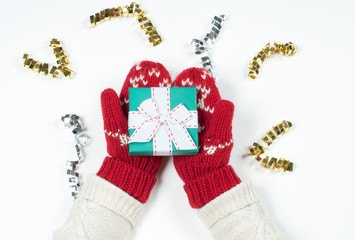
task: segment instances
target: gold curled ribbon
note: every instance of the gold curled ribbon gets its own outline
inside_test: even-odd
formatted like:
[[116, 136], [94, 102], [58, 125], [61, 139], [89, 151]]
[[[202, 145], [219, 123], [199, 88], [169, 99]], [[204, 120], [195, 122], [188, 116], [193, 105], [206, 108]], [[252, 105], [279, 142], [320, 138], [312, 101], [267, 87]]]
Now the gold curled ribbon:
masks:
[[260, 68], [266, 59], [270, 57], [271, 55], [276, 54], [281, 54], [290, 56], [294, 55], [297, 51], [297, 47], [291, 42], [286, 43], [282, 44], [278, 42], [270, 42], [266, 44], [266, 45], [252, 60], [249, 65], [249, 70], [248, 76], [253, 79], [255, 79], [258, 77]]
[[292, 172], [293, 170], [293, 163], [283, 158], [279, 158], [279, 159], [272, 157], [270, 158], [268, 155], [264, 154], [260, 154], [262, 155], [258, 155], [256, 158], [257, 161], [261, 161], [261, 163], [260, 165], [265, 168], [270, 169], [272, 168], [275, 171], [282, 170], [285, 172]]
[[51, 66], [47, 63], [42, 63], [39, 61], [32, 59], [34, 58], [29, 58], [29, 54], [28, 53], [24, 53], [23, 57], [24, 67], [39, 73], [47, 76], [51, 76], [53, 78], [58, 78], [59, 74], [62, 73], [67, 78], [71, 78], [74, 72], [70, 69], [66, 67], [69, 63], [68, 57], [64, 50], [60, 41], [54, 38], [51, 38], [49, 46], [53, 49], [53, 53], [56, 57], [58, 66], [54, 66], [50, 67]]
[[193, 38], [191, 43], [195, 48], [195, 54], [199, 56], [200, 54], [203, 67], [204, 68], [212, 73], [212, 64], [209, 53], [209, 49], [212, 48], [212, 47], [222, 28], [222, 23], [225, 19], [225, 15], [221, 15], [217, 16], [214, 16], [214, 17], [211, 23], [210, 28], [207, 33], [203, 40], [194, 39]]
[[105, 9], [95, 14], [90, 16], [91, 27], [94, 27], [103, 22], [114, 18], [121, 17], [133, 16], [137, 16], [137, 20], [140, 25], [140, 27], [144, 32], [147, 37], [149, 42], [154, 46], [159, 45], [162, 41], [162, 39], [153, 25], [149, 17], [145, 16], [145, 11], [141, 9], [137, 3], [133, 2], [129, 6], [127, 5], [123, 7], [111, 8]]
[[273, 144], [276, 139], [281, 135], [289, 131], [293, 126], [291, 122], [285, 120], [273, 126], [271, 130], [267, 131], [265, 135], [261, 139], [263, 140], [258, 143], [254, 142], [252, 146], [249, 149], [248, 155], [254, 156], [257, 161], [261, 162], [261, 166], [268, 169], [273, 169], [274, 171], [281, 170], [285, 172], [293, 172], [293, 163], [283, 158], [278, 159], [267, 155], [265, 153], [269, 146]]

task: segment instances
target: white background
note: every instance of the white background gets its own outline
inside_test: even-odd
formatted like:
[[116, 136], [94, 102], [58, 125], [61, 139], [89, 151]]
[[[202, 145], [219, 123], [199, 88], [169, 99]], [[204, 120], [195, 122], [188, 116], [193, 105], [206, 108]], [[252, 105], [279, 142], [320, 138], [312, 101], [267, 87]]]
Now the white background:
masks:
[[[112, 20], [90, 29], [89, 16], [104, 8], [128, 5], [130, 1], [38, 0], [32, 1], [2, 0], [0, 6], [0, 67], [0, 107], [1, 111], [0, 154], [0, 239], [50, 240], [54, 230], [63, 224], [72, 204], [64, 179], [65, 161], [70, 158], [73, 149], [71, 132], [61, 125], [60, 117], [67, 113], [75, 113], [82, 117], [92, 141], [85, 151], [87, 157], [80, 170], [83, 176], [97, 172], [106, 154], [99, 94], [106, 88], [111, 87], [119, 91], [130, 68], [139, 61], [146, 59], [162, 62], [174, 78], [184, 69], [201, 64], [189, 44], [192, 38], [202, 38], [205, 34], [212, 17], [217, 14], [225, 13], [228, 17], [213, 50], [212, 57], [222, 97], [235, 102], [236, 110], [233, 130], [236, 143], [230, 161], [241, 179], [252, 182], [258, 197], [277, 227], [289, 239], [313, 240], [318, 239], [355, 239], [354, 143], [355, 127], [354, 89], [355, 23], [355, 2], [350, 0], [248, 1], [186, 1], [140, 1], [141, 5], [165, 41], [157, 47], [148, 47], [147, 42], [134, 18]], [[185, 239], [212, 239], [189, 205], [181, 182], [169, 158], [158, 173], [158, 180], [141, 218], [129, 239]], [[270, 155], [287, 158], [295, 163], [294, 172], [290, 174], [275, 173], [259, 168], [253, 159], [243, 157], [251, 143], [257, 140], [274, 124], [284, 119], [291, 121], [296, 127], [272, 146]], [[22, 53], [29, 52], [31, 57], [44, 62], [55, 63], [48, 44], [53, 36], [62, 41], [71, 61], [70, 68], [76, 72], [72, 79], [52, 79], [25, 69], [22, 64]], [[272, 40], [284, 42], [293, 41], [300, 51], [293, 57], [274, 56], [262, 66], [260, 78], [255, 81], [247, 77], [248, 63], [265, 44]]]

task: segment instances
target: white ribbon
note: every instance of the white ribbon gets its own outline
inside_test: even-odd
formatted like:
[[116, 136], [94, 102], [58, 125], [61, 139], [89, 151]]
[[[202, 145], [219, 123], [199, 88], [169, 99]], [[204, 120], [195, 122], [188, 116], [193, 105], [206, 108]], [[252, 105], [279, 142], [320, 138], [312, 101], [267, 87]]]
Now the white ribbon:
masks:
[[[182, 104], [180, 104], [172, 110], [170, 112], [170, 103], [166, 104], [169, 99], [163, 103], [155, 100], [154, 95], [154, 90], [152, 90], [152, 94], [153, 98], [145, 99], [138, 107], [138, 111], [129, 111], [129, 128], [136, 128], [136, 129], [129, 139], [129, 143], [138, 142], [148, 142], [153, 138], [154, 155], [164, 155], [168, 154], [171, 155], [172, 151], [171, 141], [173, 142], [177, 150], [188, 150], [197, 149], [197, 148], [186, 127], [197, 127], [197, 111], [190, 111]], [[156, 98], [160, 100], [160, 96], [166, 96], [169, 92], [168, 88], [155, 88]], [[167, 151], [162, 152], [167, 146]], [[163, 147], [157, 145], [164, 145]]]

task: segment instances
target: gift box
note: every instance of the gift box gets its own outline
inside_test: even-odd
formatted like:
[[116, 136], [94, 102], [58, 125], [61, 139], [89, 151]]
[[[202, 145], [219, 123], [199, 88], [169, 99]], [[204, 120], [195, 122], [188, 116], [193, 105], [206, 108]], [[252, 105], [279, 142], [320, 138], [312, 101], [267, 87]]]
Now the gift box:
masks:
[[165, 87], [160, 87], [156, 88], [129, 88], [129, 112], [128, 117], [129, 139], [129, 155], [134, 156], [152, 155], [155, 156], [188, 155], [196, 155], [198, 152], [198, 121], [196, 97], [196, 87], [175, 87], [171, 88]]

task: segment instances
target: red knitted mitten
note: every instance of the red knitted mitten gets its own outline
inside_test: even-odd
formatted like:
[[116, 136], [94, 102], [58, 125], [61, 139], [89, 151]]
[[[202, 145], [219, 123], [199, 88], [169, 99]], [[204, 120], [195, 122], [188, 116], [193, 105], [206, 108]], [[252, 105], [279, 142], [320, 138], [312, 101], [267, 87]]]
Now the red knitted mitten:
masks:
[[199, 144], [200, 148], [198, 156], [174, 156], [174, 165], [179, 175], [185, 183], [184, 188], [189, 199], [190, 205], [194, 208], [200, 208], [223, 193], [229, 190], [241, 182], [241, 181], [232, 168], [228, 163], [233, 145], [232, 134], [232, 122], [234, 110], [234, 104], [228, 101], [221, 99], [213, 77], [207, 70], [198, 68], [191, 68], [183, 71], [176, 79], [173, 84], [174, 87], [189, 87], [194, 86], [197, 88], [197, 92], [199, 127]]
[[151, 157], [153, 156], [137, 157], [129, 156], [128, 149], [128, 110], [129, 94], [128, 89], [131, 87], [166, 87], [171, 85], [171, 77], [162, 64], [148, 61], [144, 61], [132, 67], [122, 88], [119, 99], [114, 89], [107, 89], [101, 93], [101, 98], [102, 110], [104, 122], [105, 136], [106, 136], [108, 157], [106, 157], [97, 175], [120, 188], [144, 204], [148, 200], [150, 193], [156, 181], [155, 176], [162, 162], [162, 157]]

